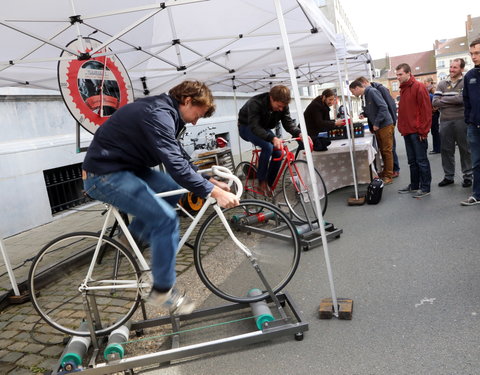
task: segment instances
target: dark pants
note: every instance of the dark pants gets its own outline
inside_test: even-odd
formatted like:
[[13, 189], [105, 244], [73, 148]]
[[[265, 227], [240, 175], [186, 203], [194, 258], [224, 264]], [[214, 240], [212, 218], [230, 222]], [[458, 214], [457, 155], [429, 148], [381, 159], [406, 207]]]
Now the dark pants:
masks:
[[432, 120], [431, 132], [432, 138], [432, 144], [433, 142], [432, 151], [440, 154], [441, 150], [441, 138], [439, 128], [439, 114], [438, 110], [434, 112], [433, 111]]
[[410, 170], [410, 186], [412, 190], [416, 190], [420, 189], [424, 192], [430, 192], [431, 180], [432, 179], [430, 165], [427, 155], [427, 151], [428, 145], [427, 140], [420, 140], [417, 133], [404, 136], [405, 143], [408, 162]]
[[[282, 150], [273, 150], [273, 144], [255, 135], [248, 126], [239, 126], [239, 133], [242, 139], [248, 141], [261, 148], [261, 153], [259, 159], [259, 163], [257, 171], [257, 179], [261, 182], [267, 180], [268, 185], [272, 187], [281, 165], [281, 160], [277, 161], [269, 160], [272, 158], [278, 159], [282, 154]], [[269, 132], [274, 135], [272, 131]]]

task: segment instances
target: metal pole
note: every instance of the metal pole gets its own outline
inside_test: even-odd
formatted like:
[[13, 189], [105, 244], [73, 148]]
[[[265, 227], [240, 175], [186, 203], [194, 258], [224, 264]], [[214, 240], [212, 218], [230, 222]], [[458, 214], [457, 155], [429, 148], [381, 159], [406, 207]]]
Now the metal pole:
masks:
[[16, 281], [10, 261], [6, 252], [6, 249], [4, 244], [3, 239], [0, 238], [0, 248], [4, 261], [10, 280], [14, 293], [16, 296], [20, 296], [20, 294]]
[[295, 70], [287, 33], [283, 12], [281, 7], [280, 0], [274, 0], [276, 9], [277, 17], [280, 29], [291, 81], [298, 116], [300, 123], [301, 132], [309, 171], [314, 188], [313, 189], [316, 213], [319, 221], [319, 225], [327, 270], [331, 290], [333, 307], [335, 316], [338, 317], [338, 305], [334, 286], [333, 277], [329, 255], [327, 241], [322, 212], [314, 167], [312, 155], [309, 147], [308, 136], [299, 95], [299, 91], [295, 73]]

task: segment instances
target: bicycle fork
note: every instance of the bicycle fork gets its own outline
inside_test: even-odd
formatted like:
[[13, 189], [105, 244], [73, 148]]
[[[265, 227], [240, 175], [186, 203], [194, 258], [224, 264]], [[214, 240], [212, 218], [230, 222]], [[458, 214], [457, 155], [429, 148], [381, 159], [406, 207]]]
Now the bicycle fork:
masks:
[[249, 260], [266, 289], [270, 297], [275, 304], [277, 309], [278, 310], [282, 320], [286, 322], [289, 320], [275, 293], [266, 279], [256, 259], [248, 248], [236, 238], [220, 207], [218, 205], [214, 205], [214, 209], [218, 215], [222, 223], [225, 227], [229, 235], [237, 246], [243, 251]]

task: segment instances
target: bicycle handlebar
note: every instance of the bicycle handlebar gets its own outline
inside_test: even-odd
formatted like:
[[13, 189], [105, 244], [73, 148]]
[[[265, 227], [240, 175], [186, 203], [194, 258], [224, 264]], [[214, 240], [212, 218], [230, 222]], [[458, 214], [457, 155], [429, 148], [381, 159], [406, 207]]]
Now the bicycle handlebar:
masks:
[[233, 182], [234, 183], [235, 183], [237, 187], [235, 196], [236, 195], [237, 199], [240, 199], [243, 193], [243, 186], [239, 178], [232, 173], [228, 168], [221, 166], [212, 166], [211, 171], [216, 175], [222, 178], [229, 180], [229, 181], [228, 185], [231, 186]]
[[[285, 147], [284, 146], [281, 150], [282, 154], [277, 158], [273, 158], [272, 161], [280, 161], [286, 156], [287, 152], [285, 149]], [[289, 143], [293, 141], [298, 141], [302, 142], [303, 141], [302, 137], [294, 137], [296, 138], [292, 138], [285, 140], [282, 139], [282, 144]], [[310, 151], [313, 151], [313, 142], [310, 137], [308, 137], [310, 149]]]

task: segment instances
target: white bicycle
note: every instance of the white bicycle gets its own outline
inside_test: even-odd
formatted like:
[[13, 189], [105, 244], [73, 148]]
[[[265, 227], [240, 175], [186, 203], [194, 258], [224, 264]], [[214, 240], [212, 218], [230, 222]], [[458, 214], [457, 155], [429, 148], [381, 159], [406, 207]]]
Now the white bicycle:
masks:
[[[143, 253], [136, 244], [118, 210], [110, 205], [108, 209], [101, 233], [75, 232], [63, 235], [50, 242], [38, 253], [30, 269], [28, 282], [33, 305], [42, 318], [53, 327], [69, 335], [87, 336], [91, 333], [79, 329], [79, 321], [84, 320], [91, 322], [96, 336], [105, 335], [125, 323], [132, 315], [151, 289], [151, 271]], [[207, 211], [212, 211], [202, 223], [193, 246], [195, 267], [202, 282], [216, 295], [231, 302], [248, 303], [272, 297], [286, 286], [296, 271], [300, 257], [300, 244], [296, 229], [288, 217], [278, 208], [267, 202], [255, 200], [244, 200], [235, 208], [221, 209], [213, 198], [209, 197], [182, 237], [178, 249], [182, 248]], [[106, 233], [112, 214], [118, 222], [132, 249], [128, 249], [116, 240], [108, 237]], [[242, 183], [227, 168], [216, 166], [202, 173], [210, 173], [235, 183], [238, 198], [242, 193]], [[157, 194], [162, 197], [184, 193], [186, 188]], [[263, 291], [259, 296], [247, 296], [248, 291], [257, 287]], [[230, 277], [218, 277], [227, 273]]]

